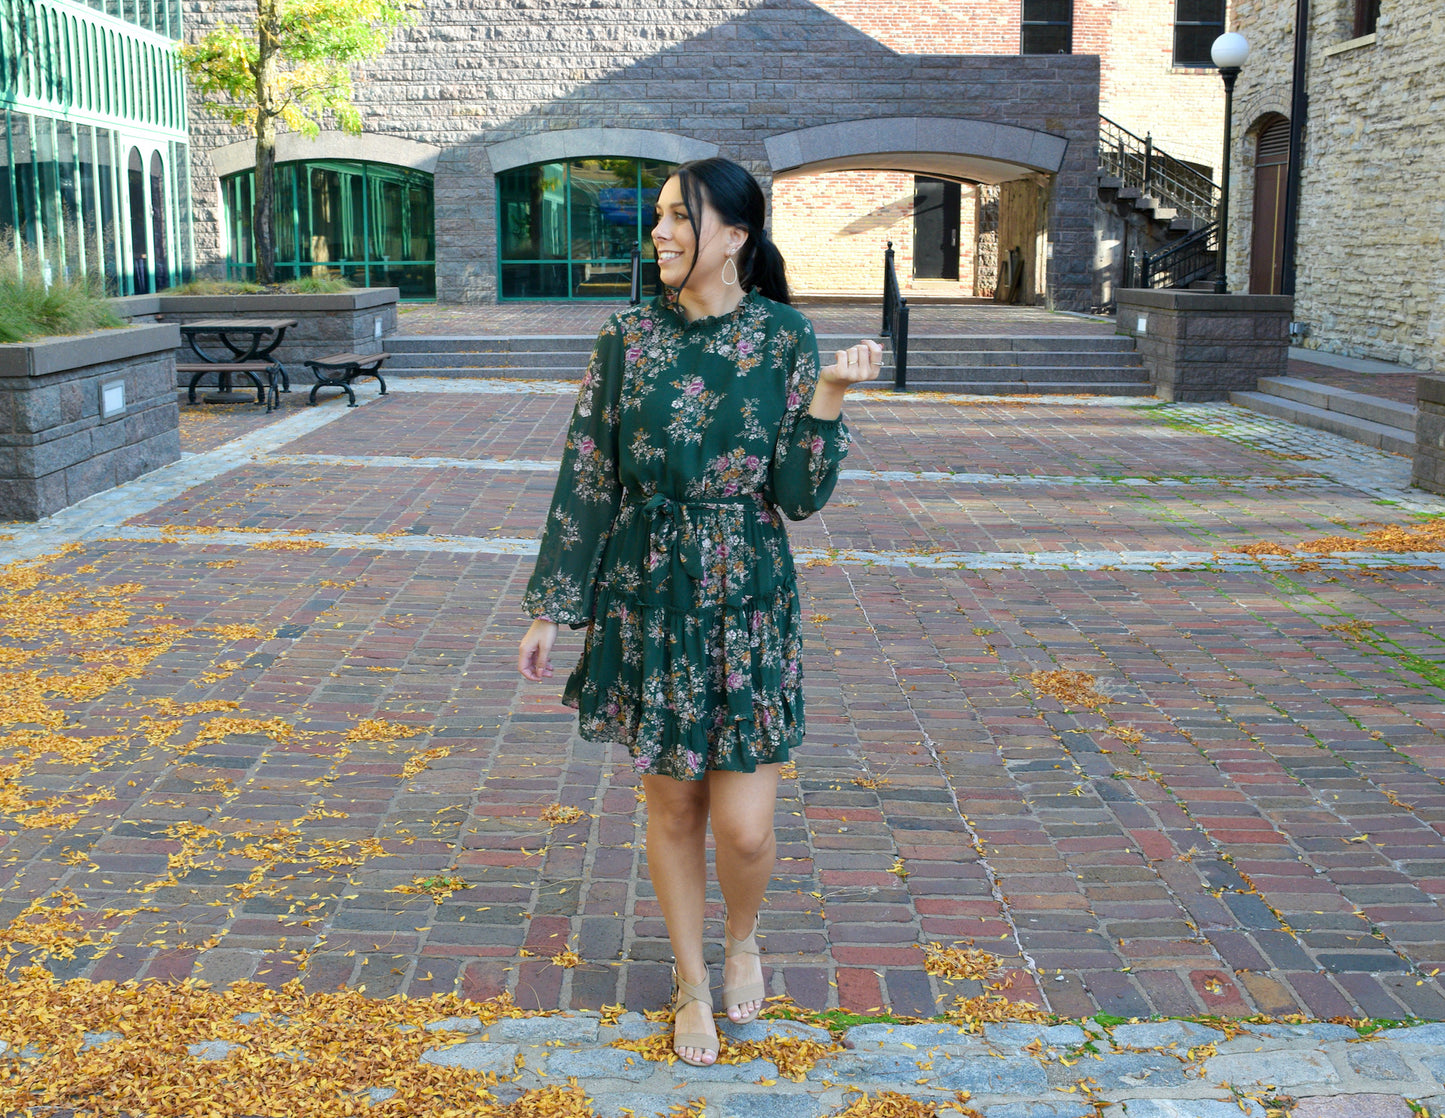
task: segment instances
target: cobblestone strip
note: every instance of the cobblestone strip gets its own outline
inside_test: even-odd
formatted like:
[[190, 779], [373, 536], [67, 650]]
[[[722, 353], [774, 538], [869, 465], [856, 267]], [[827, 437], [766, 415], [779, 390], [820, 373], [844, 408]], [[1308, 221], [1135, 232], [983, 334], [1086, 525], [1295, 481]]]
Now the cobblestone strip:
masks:
[[[581, 1081], [599, 1117], [671, 1112], [678, 1101], [703, 1098], [709, 1114], [741, 1118], [816, 1118], [836, 1112], [863, 1093], [897, 1092], [928, 1103], [950, 1104], [964, 1091], [973, 1113], [1002, 1118], [1265, 1118], [1267, 1106], [1309, 1118], [1408, 1118], [1420, 1106], [1436, 1114], [1445, 1097], [1440, 1080], [1445, 1061], [1445, 1025], [1385, 1029], [1367, 1037], [1339, 1024], [1231, 1025], [1227, 1031], [1182, 1020], [1106, 1027], [1090, 1019], [1076, 1025], [986, 1024], [980, 1034], [948, 1024], [860, 1024], [845, 1031], [840, 1049], [824, 1057], [793, 1083], [780, 1078], [778, 1064], [763, 1058], [699, 1070], [679, 1063], [653, 1062], [616, 1045], [667, 1029], [632, 1012], [606, 1022], [586, 1012], [548, 1018], [506, 1019], [485, 1027], [478, 1019], [452, 1018], [427, 1026], [448, 1036], [421, 1061], [499, 1075], [503, 1082], [492, 1090], [502, 1104], [571, 1076]], [[787, 1045], [799, 1041], [833, 1044], [825, 1030], [791, 1022], [765, 1021], [739, 1027], [718, 1022], [729, 1041]], [[372, 1101], [382, 1101], [386, 1088], [377, 1088]]]
[[[1280, 478], [1264, 476], [1246, 477], [1196, 476], [1162, 477], [1140, 477], [1093, 475], [1033, 475], [968, 472], [842, 469], [839, 473], [840, 481], [929, 482], [952, 485], [981, 486], [991, 485], [1048, 487], [1099, 486], [1118, 486], [1135, 489], [1173, 489], [1206, 487], [1288, 489], [1332, 488], [1340, 484], [1332, 478], [1308, 475]], [[441, 468], [503, 472], [557, 472], [561, 463], [556, 460], [446, 457], [442, 456], [356, 455], [283, 453], [267, 456], [264, 462], [285, 465], [345, 465], [375, 468]]]
[[1185, 426], [1273, 456], [1310, 463], [1310, 469], [1351, 488], [1400, 505], [1409, 511], [1437, 514], [1445, 513], [1445, 499], [1410, 487], [1411, 459], [1371, 448], [1343, 437], [1311, 429], [1226, 404], [1157, 404], [1157, 414], [1166, 422]]
[[[1296, 570], [1304, 558], [1238, 555], [1198, 551], [927, 552], [799, 547], [793, 552], [798, 563], [808, 565], [878, 566], [943, 570], [1130, 571], [1230, 571], [1247, 572]], [[336, 532], [241, 531], [173, 526], [124, 525], [94, 527], [75, 539], [96, 537], [123, 540], [166, 540], [210, 545], [254, 547], [258, 545], [304, 541], [321, 547], [364, 550], [446, 552], [522, 556], [536, 556], [538, 545], [536, 538], [368, 534]], [[1445, 552], [1339, 552], [1307, 556], [1310, 563], [1322, 570], [1439, 569], [1445, 566]]]

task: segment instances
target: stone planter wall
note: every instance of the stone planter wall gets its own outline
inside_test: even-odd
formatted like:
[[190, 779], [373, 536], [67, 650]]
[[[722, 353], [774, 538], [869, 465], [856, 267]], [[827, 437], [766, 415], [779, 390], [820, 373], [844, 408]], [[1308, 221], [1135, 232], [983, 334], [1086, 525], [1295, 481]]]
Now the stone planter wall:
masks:
[[[179, 420], [174, 367], [179, 335], [175, 325], [146, 325], [0, 346], [0, 519], [36, 520], [180, 458]], [[102, 388], [117, 382], [124, 383], [124, 410], [111, 418], [102, 418]]]
[[[383, 338], [397, 330], [397, 288], [361, 288], [347, 293], [324, 295], [263, 294], [247, 295], [171, 295], [164, 293], [113, 300], [116, 312], [135, 321], [160, 321], [178, 324], [212, 318], [295, 318], [299, 324], [287, 330], [284, 343], [273, 353], [293, 378], [309, 383], [303, 360], [342, 352], [379, 353]], [[178, 343], [177, 362], [195, 362], [195, 354]], [[220, 357], [216, 346], [206, 351]], [[178, 380], [183, 385], [190, 377]]]
[[1412, 484], [1433, 493], [1445, 494], [1445, 377], [1419, 376], [1417, 391], [1417, 409]]
[[1289, 296], [1225, 294], [1176, 290], [1121, 289], [1117, 295], [1117, 333], [1133, 336], [1160, 399], [1167, 401], [1214, 401], [1227, 399], [1232, 391], [1256, 391], [1260, 377], [1286, 376], [1293, 299]]

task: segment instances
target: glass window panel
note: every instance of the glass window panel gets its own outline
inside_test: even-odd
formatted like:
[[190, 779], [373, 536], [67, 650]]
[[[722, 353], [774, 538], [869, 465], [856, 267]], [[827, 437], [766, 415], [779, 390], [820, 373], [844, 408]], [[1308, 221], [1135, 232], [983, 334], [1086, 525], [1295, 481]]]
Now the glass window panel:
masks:
[[[655, 207], [662, 187], [674, 169], [673, 164], [658, 161], [642, 160], [639, 164], [639, 223], [642, 257], [646, 261], [655, 259], [655, 249], [650, 234], [655, 221]], [[648, 272], [644, 266], [644, 276]]]
[[637, 235], [637, 160], [620, 158], [576, 160], [571, 163], [569, 192], [571, 235], [570, 256], [576, 261], [607, 261], [630, 257]]
[[[434, 257], [434, 209], [433, 194], [429, 184], [413, 182], [407, 187], [409, 244], [408, 249], [408, 259], [418, 261], [432, 261]], [[434, 268], [431, 281], [434, 290]]]
[[33, 138], [35, 145], [35, 164], [38, 194], [37, 214], [40, 252], [44, 262], [51, 267], [57, 267], [63, 262], [54, 255], [59, 247], [58, 236], [61, 226], [58, 172], [55, 143], [55, 121], [41, 116], [33, 121]]
[[8, 254], [15, 249], [15, 236], [18, 224], [14, 203], [14, 167], [11, 160], [11, 112], [0, 107], [0, 119], [5, 125], [4, 135], [0, 137], [0, 254]]
[[341, 223], [343, 197], [341, 179], [337, 172], [313, 166], [309, 171], [311, 230], [309, 259], [314, 262], [325, 263], [342, 259]]
[[99, 273], [102, 258], [98, 234], [99, 227], [95, 186], [95, 170], [93, 150], [93, 130], [89, 126], [81, 125], [76, 128], [76, 152], [78, 163], [79, 224], [80, 228], [79, 244], [83, 270], [93, 274]]
[[1197, 22], [1222, 24], [1224, 20], [1224, 0], [1177, 0], [1176, 18], [1177, 22]]
[[362, 174], [341, 172], [346, 200], [341, 229], [342, 259], [364, 261], [366, 257], [364, 217], [366, 212], [365, 181]]
[[56, 175], [58, 211], [57, 242], [57, 254], [63, 257], [63, 265], [67, 275], [78, 277], [83, 271], [79, 186], [76, 163], [76, 145], [69, 123], [57, 123], [56, 128]]
[[1072, 18], [1072, 0], [1024, 0], [1022, 10], [1022, 19], [1025, 23], [1037, 21], [1054, 23], [1059, 22], [1070, 22]]
[[168, 232], [168, 209], [166, 203], [165, 174], [164, 162], [160, 153], [156, 152], [151, 155], [150, 170], [150, 199], [152, 238], [156, 284], [156, 291], [170, 286], [170, 246]]
[[1048, 25], [1025, 25], [1023, 29], [1022, 54], [1048, 54], [1071, 53], [1071, 28]]
[[1175, 44], [1174, 61], [1177, 66], [1212, 66], [1211, 46], [1220, 33], [1219, 29], [1206, 26], [1196, 26], [1180, 25], [1175, 27]]
[[171, 170], [173, 181], [174, 212], [178, 239], [175, 251], [176, 265], [182, 282], [189, 282], [193, 277], [194, 245], [194, 226], [189, 174], [189, 154], [187, 145], [173, 142], [171, 146]]
[[405, 189], [400, 181], [377, 174], [369, 176], [370, 189], [369, 206], [371, 259], [385, 261], [401, 261], [409, 258], [406, 248]]
[[502, 259], [565, 259], [567, 252], [566, 209], [567, 166], [561, 163], [551, 163], [513, 170], [499, 176], [499, 198], [502, 203]]
[[131, 293], [145, 294], [150, 292], [150, 244], [148, 239], [147, 220], [146, 179], [144, 163], [138, 149], [132, 148], [127, 158], [126, 165], [127, 216], [130, 229], [130, 271], [133, 287]]
[[116, 207], [113, 150], [113, 133], [108, 130], [97, 130], [96, 158], [98, 178], [99, 230], [102, 243], [102, 262], [108, 292], [120, 293], [120, 278], [118, 268]]
[[297, 216], [296, 191], [296, 165], [289, 164], [276, 167], [274, 208], [276, 231], [276, 258], [278, 262], [297, 260], [297, 237], [296, 220]]
[[22, 243], [32, 249], [38, 248], [39, 231], [35, 165], [31, 134], [31, 118], [25, 113], [11, 113], [10, 118], [10, 151], [13, 162], [13, 172], [15, 219]]

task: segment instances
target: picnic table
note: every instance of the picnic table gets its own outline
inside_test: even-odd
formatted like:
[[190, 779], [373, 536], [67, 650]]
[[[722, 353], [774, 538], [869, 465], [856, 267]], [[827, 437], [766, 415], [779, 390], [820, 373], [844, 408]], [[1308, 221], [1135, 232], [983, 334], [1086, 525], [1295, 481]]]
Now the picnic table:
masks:
[[[196, 386], [207, 373], [218, 376], [218, 390], [202, 398], [208, 403], [235, 403], [247, 399], [246, 394], [234, 391], [231, 378], [237, 374], [247, 376], [256, 387], [259, 404], [269, 392], [269, 404], [273, 404], [276, 392], [275, 378], [279, 375], [282, 391], [290, 391], [289, 378], [284, 367], [270, 355], [282, 344], [287, 329], [298, 324], [296, 319], [247, 318], [243, 319], [209, 319], [179, 324], [180, 334], [199, 361], [178, 365], [178, 371], [192, 373], [188, 388], [188, 399], [194, 404]], [[204, 349], [201, 342], [202, 338], [214, 338]], [[225, 347], [224, 355], [213, 352], [219, 347]]]

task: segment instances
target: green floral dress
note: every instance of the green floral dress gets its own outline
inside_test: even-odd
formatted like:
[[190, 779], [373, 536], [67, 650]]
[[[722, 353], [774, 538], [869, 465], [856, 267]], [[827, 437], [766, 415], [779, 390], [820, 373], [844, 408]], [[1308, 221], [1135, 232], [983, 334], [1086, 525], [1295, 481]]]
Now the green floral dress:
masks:
[[785, 761], [804, 733], [799, 607], [793, 562], [781, 514], [799, 521], [824, 507], [850, 440], [842, 419], [820, 420], [807, 414], [819, 370], [816, 340], [810, 322], [795, 309], [750, 292], [731, 313], [687, 322], [670, 295], [614, 314], [601, 332], [581, 387], [561, 463], [559, 480], [524, 603], [529, 614], [588, 629], [583, 653], [565, 688], [563, 701], [579, 710], [580, 734], [589, 740], [625, 743], [639, 772], [698, 780], [707, 769], [753, 772], [757, 765]]

